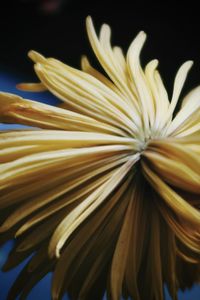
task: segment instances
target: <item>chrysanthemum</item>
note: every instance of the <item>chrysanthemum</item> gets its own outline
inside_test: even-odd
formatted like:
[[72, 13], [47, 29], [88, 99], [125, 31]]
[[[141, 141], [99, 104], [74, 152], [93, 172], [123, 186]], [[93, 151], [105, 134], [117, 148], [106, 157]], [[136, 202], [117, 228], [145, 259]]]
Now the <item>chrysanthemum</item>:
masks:
[[193, 89], [182, 101], [179, 111], [175, 113], [181, 91], [192, 62], [188, 61], [181, 66], [176, 76], [172, 98], [169, 98], [157, 68], [158, 60], [151, 60], [143, 70], [140, 63], [140, 53], [146, 38], [145, 32], [140, 32], [129, 47], [126, 58], [120, 47], [112, 47], [110, 41], [111, 32], [109, 26], [104, 24], [101, 28], [99, 38], [95, 32], [91, 18], [87, 18], [87, 31], [91, 45], [107, 77], [92, 67], [85, 56], [82, 60], [82, 72], [51, 58], [46, 58], [35, 52], [31, 51], [28, 56], [33, 60], [36, 73], [40, 80], [39, 84], [21, 84], [22, 89], [38, 91], [47, 89], [64, 102], [59, 108], [20, 98], [19, 96], [5, 93], [0, 93], [0, 121], [8, 123], [18, 123], [32, 126], [29, 130], [5, 131], [0, 133], [0, 207], [2, 224], [0, 228], [2, 241], [16, 236], [16, 243], [4, 267], [5, 271], [17, 265], [34, 252], [11, 289], [8, 299], [15, 299], [19, 293], [24, 300], [32, 287], [47, 273], [53, 271], [52, 296], [53, 300], [60, 299], [66, 291], [74, 300], [81, 299], [96, 300], [101, 299], [105, 289], [109, 299], [118, 300], [121, 296], [130, 297], [135, 300], [163, 300], [163, 285], [166, 284], [173, 299], [177, 299], [177, 289], [188, 287], [200, 280], [200, 93], [200, 87]]

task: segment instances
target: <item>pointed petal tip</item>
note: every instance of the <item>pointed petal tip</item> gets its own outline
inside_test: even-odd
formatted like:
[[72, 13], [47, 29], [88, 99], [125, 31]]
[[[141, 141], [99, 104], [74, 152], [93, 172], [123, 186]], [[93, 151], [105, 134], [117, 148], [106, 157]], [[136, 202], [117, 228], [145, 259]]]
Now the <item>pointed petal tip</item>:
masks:
[[83, 64], [88, 63], [88, 59], [86, 55], [82, 55], [81, 58], [81, 64]]
[[142, 31], [138, 31], [140, 32], [136, 35], [135, 40], [138, 39], [145, 41], [147, 37], [147, 33], [146, 35], [145, 31], [141, 30]]
[[60, 257], [60, 249], [61, 248], [57, 247], [55, 252], [55, 256], [58, 260]]
[[146, 64], [145, 70], [150, 70], [148, 69], [152, 70], [150, 69], [156, 70], [157, 66], [158, 68], [159, 61], [156, 59], [151, 60], [147, 65]]
[[33, 50], [31, 50], [28, 52], [28, 56], [33, 62], [38, 63], [44, 63], [46, 59], [44, 56], [37, 52]]
[[189, 71], [192, 66], [193, 66], [194, 62], [193, 60], [190, 60], [186, 61], [181, 65], [180, 69], [183, 68], [187, 70], [185, 71]]
[[15, 238], [17, 238], [25, 232], [27, 228], [27, 227], [25, 224], [23, 225], [17, 230], [15, 234]]
[[158, 66], [159, 62], [159, 60], [158, 59], [154, 59], [151, 61], [155, 64], [154, 65]]
[[86, 25], [92, 24], [93, 23], [92, 18], [89, 14], [86, 18]]
[[[0, 116], [6, 116], [10, 111], [14, 109], [14, 107], [15, 103], [19, 102], [24, 99], [23, 98], [17, 95], [12, 94], [10, 93], [0, 92]], [[2, 120], [1, 121], [2, 123]]]
[[147, 36], [148, 35], [144, 32], [146, 31], [141, 30], [138, 34], [143, 36]]
[[48, 249], [48, 254], [51, 259], [55, 258], [58, 259], [60, 258], [60, 249], [57, 244], [56, 246], [54, 245], [53, 245], [52, 241], [50, 241]]
[[136, 36], [130, 45], [130, 46], [127, 53], [127, 57], [130, 58], [130, 56], [134, 55], [138, 56], [146, 40], [147, 36], [145, 32], [144, 31], [140, 31]]
[[84, 72], [85, 68], [86, 70], [89, 65], [90, 65], [88, 59], [86, 55], [82, 55], [81, 58], [80, 62], [81, 66], [81, 68]]
[[84, 54], [82, 55], [81, 56], [81, 60], [88, 60], [86, 55]]
[[103, 23], [101, 27], [101, 31], [106, 31], [110, 33], [111, 33], [111, 29], [109, 25], [105, 23]]
[[24, 85], [24, 83], [18, 83], [20, 84], [16, 84], [16, 88], [19, 90], [24, 91], [23, 87]]
[[193, 60], [189, 60], [185, 62], [189, 64], [187, 65], [191, 65], [191, 67], [194, 63], [194, 61]]

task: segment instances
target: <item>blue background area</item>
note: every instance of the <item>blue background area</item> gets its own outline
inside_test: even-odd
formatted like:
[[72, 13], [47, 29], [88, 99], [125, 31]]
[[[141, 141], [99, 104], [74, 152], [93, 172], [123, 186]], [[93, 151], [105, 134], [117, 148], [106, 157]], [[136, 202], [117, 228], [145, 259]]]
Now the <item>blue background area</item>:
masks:
[[[0, 73], [0, 91], [11, 92], [15, 93], [26, 98], [37, 100], [39, 100], [45, 103], [54, 104], [58, 102], [53, 96], [46, 92], [42, 93], [30, 93], [19, 91], [15, 88], [16, 84], [24, 81], [24, 78], [21, 76], [12, 77], [4, 72], [4, 74]], [[50, 292], [51, 286], [50, 288], [51, 282], [51, 274], [49, 274], [39, 282], [32, 290], [27, 300], [47, 300], [51, 299]], [[5, 300], [9, 289], [15, 279], [22, 268], [26, 262], [24, 262], [15, 268], [11, 271], [4, 273], [0, 271], [0, 300]], [[200, 286], [194, 286], [193, 289], [185, 291], [184, 293], [180, 291], [178, 295], [178, 300], [200, 300]], [[3, 265], [9, 252], [11, 249], [14, 242], [9, 240], [0, 250], [0, 270]], [[4, 125], [0, 124], [0, 130], [4, 129], [19, 128], [24, 126], [16, 125]], [[171, 300], [166, 290], [165, 292], [166, 296], [166, 300]], [[69, 299], [65, 296], [63, 300]], [[105, 296], [103, 300], [107, 300]], [[95, 300], [94, 298], [90, 300]]]

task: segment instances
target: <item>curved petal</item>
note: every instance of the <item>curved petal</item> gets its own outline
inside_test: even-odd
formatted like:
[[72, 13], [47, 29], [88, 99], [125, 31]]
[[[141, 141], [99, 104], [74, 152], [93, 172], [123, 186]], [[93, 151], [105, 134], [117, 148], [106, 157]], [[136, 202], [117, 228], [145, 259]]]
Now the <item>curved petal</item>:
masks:
[[67, 110], [61, 108], [57, 108], [49, 105], [29, 100], [26, 100], [16, 95], [11, 94], [7, 93], [0, 93], [0, 121], [8, 123], [17, 123], [48, 129], [76, 130], [81, 131], [104, 132], [108, 132], [112, 133], [119, 135], [125, 135], [120, 130], [108, 124], [101, 123], [96, 120], [80, 114]]
[[155, 190], [161, 197], [166, 204], [166, 205], [170, 207], [177, 216], [179, 216], [185, 220], [186, 220], [192, 224], [196, 225], [198, 228], [200, 225], [200, 212], [188, 203], [169, 186], [154, 172], [150, 170], [146, 163], [142, 162], [142, 167], [144, 175]]

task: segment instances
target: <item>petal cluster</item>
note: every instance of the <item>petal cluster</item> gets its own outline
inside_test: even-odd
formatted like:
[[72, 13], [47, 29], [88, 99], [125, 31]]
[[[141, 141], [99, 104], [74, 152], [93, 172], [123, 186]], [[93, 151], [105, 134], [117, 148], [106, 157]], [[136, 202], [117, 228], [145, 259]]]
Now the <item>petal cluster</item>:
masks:
[[[177, 299], [177, 292], [179, 288], [191, 287], [193, 283], [200, 281], [200, 87], [197, 87], [180, 100], [181, 91], [192, 63], [188, 61], [181, 66], [175, 78], [172, 98], [170, 99], [157, 69], [158, 61], [153, 59], [143, 69], [140, 62], [140, 54], [147, 35], [141, 31], [130, 45], [126, 57], [121, 48], [111, 45], [111, 31], [109, 25], [103, 24], [98, 37], [89, 16], [86, 22], [87, 31], [91, 46], [106, 75], [99, 72], [91, 65], [87, 57], [82, 57], [81, 65], [82, 70], [75, 69], [53, 58], [46, 58], [32, 50], [28, 55], [34, 62], [34, 68], [40, 83], [22, 83], [18, 87], [23, 90], [39, 92], [47, 89], [62, 101], [58, 108], [22, 98], [16, 95], [0, 92], [0, 122], [30, 125], [28, 130], [0, 131], [0, 239], [2, 243], [11, 238], [16, 237], [16, 243], [3, 269], [9, 270], [34, 253], [19, 275], [8, 296], [9, 300], [14, 300], [19, 294], [21, 300], [26, 298], [33, 286], [49, 272], [53, 271], [52, 300], [61, 299], [64, 293], [68, 293], [72, 300], [100, 300], [106, 290], [108, 299], [119, 300], [121, 296], [137, 300], [160, 300], [164, 298], [163, 286], [166, 284], [173, 300]], [[181, 105], [179, 110], [176, 108], [179, 100]]]

